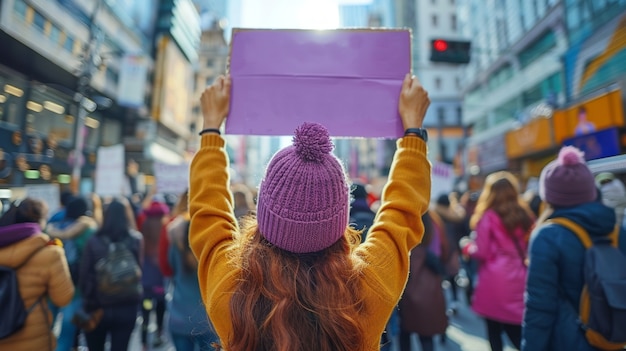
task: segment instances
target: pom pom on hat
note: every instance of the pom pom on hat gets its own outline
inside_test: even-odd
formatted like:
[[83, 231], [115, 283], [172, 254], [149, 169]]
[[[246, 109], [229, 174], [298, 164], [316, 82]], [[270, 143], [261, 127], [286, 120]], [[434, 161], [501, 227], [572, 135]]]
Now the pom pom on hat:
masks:
[[306, 122], [296, 129], [294, 138], [293, 139], [293, 144], [296, 150], [296, 152], [303, 160], [315, 162], [321, 162], [326, 154], [327, 155], [333, 150], [333, 145], [330, 139], [329, 134], [326, 128], [319, 124]]
[[306, 253], [320, 251], [329, 247], [340, 239], [344, 234], [348, 224], [349, 204], [349, 188], [344, 170], [339, 161], [331, 152], [333, 147], [327, 129], [321, 125], [313, 123], [304, 123], [295, 130], [293, 141], [293, 145], [282, 149], [273, 156], [267, 168], [265, 176], [260, 185], [257, 206], [257, 219], [260, 233], [267, 241], [284, 250], [295, 253]]
[[542, 200], [556, 207], [570, 207], [589, 202], [595, 201], [597, 197], [597, 191], [593, 174], [587, 166], [584, 157], [584, 152], [572, 146], [565, 146], [560, 151], [557, 159], [549, 163], [542, 171], [540, 178], [540, 187], [539, 192]]
[[584, 152], [572, 146], [564, 146], [560, 151], [558, 157], [558, 162], [562, 165], [569, 165], [567, 166], [578, 164], [585, 164], [584, 156]]

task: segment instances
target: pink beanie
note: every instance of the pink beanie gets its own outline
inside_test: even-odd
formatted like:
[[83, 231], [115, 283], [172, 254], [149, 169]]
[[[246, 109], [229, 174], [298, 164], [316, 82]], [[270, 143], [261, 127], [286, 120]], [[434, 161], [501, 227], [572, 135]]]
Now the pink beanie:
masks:
[[557, 159], [545, 166], [540, 176], [540, 196], [546, 202], [557, 207], [569, 207], [589, 202], [595, 201], [597, 197], [597, 191], [593, 174], [587, 166], [584, 159], [584, 153], [578, 149], [572, 146], [565, 146], [560, 151]]
[[296, 129], [292, 145], [281, 150], [274, 155], [267, 168], [265, 176], [260, 185], [257, 208], [257, 218], [260, 232], [269, 242], [284, 250], [295, 253], [305, 253], [316, 252], [329, 247], [343, 236], [348, 224], [349, 202], [349, 189], [344, 170], [338, 159], [331, 152], [333, 147], [328, 132], [323, 126], [313, 123], [305, 123]]

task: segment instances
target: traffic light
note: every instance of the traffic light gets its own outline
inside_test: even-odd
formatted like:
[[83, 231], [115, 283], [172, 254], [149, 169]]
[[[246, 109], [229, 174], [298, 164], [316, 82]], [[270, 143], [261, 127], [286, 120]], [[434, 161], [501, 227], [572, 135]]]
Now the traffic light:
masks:
[[469, 63], [470, 59], [470, 51], [471, 45], [470, 41], [450, 40], [449, 40], [439, 38], [431, 40], [431, 50], [430, 61], [435, 62], [439, 62], [463, 64]]

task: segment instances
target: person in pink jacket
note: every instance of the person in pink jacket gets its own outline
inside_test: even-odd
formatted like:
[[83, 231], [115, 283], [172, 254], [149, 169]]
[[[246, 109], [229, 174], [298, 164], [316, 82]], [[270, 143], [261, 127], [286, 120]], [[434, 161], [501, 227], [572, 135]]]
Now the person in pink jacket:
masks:
[[469, 223], [476, 234], [476, 239], [464, 248], [463, 253], [479, 261], [478, 280], [472, 303], [472, 309], [486, 320], [488, 338], [492, 351], [499, 351], [503, 350], [502, 332], [506, 333], [512, 344], [519, 349], [521, 340], [521, 327], [524, 309], [524, 294], [527, 269], [526, 264], [527, 238], [534, 223], [534, 215], [520, 195], [518, 181], [511, 173], [503, 171], [491, 174], [487, 177], [484, 188], [478, 200], [477, 207]]

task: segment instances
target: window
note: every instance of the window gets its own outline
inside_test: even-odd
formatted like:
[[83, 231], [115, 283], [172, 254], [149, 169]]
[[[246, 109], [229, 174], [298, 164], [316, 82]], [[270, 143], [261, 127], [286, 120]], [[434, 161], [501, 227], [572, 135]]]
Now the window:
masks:
[[13, 80], [5, 80], [4, 77], [0, 76], [0, 125], [4, 124], [9, 125], [13, 128], [20, 128], [22, 121], [21, 110], [19, 107], [24, 106], [24, 91], [26, 84], [25, 82]]
[[457, 18], [455, 14], [452, 14], [451, 17], [451, 29], [454, 31], [458, 30], [457, 29]]
[[443, 107], [438, 107], [437, 110], [437, 116], [439, 125], [443, 126], [445, 121], [445, 108]]
[[501, 123], [509, 120], [514, 119], [515, 113], [521, 109], [522, 105], [522, 102], [519, 96], [508, 101], [497, 107], [494, 111], [494, 125], [497, 125]]
[[496, 70], [489, 78], [488, 83], [489, 90], [493, 90], [499, 87], [508, 81], [512, 77], [513, 73], [512, 67], [508, 64]]
[[68, 101], [49, 92], [41, 92], [35, 89], [32, 90], [31, 99], [26, 103], [27, 123], [26, 127], [27, 133], [36, 133], [45, 136], [53, 136], [57, 141], [61, 142], [70, 143], [74, 135], [74, 119], [66, 117], [68, 112]]
[[67, 35], [63, 44], [63, 48], [69, 52], [73, 52], [74, 48], [74, 40], [72, 37], [68, 36]]
[[119, 78], [119, 74], [111, 68], [109, 67], [107, 67], [106, 73], [106, 77], [108, 81], [112, 82], [115, 84], [117, 84]]
[[25, 20], [28, 6], [26, 4], [23, 0], [16, 0], [14, 6], [15, 12], [19, 17], [20, 19]]
[[44, 32], [45, 28], [46, 19], [39, 12], [35, 11], [34, 14], [33, 25], [41, 31]]
[[85, 147], [89, 149], [93, 150], [97, 149], [100, 143], [99, 136], [100, 138], [101, 122], [102, 118], [96, 111], [85, 118], [85, 129], [86, 133], [85, 140]]
[[437, 15], [432, 15], [431, 18], [431, 23], [433, 27], [437, 27], [438, 23], [438, 19]]
[[60, 29], [54, 25], [52, 25], [50, 29], [49, 37], [51, 41], [52, 42], [58, 45], [60, 43], [61, 33]]
[[484, 116], [477, 119], [473, 127], [473, 131], [477, 133], [487, 130], [489, 125], [487, 116]]
[[574, 6], [569, 7], [567, 13], [567, 26], [570, 31], [577, 29], [580, 25], [581, 20], [580, 15], [580, 11], [578, 6], [574, 5]]
[[591, 6], [593, 7], [593, 11], [596, 13], [599, 13], [607, 7], [607, 1], [605, 0], [595, 0], [591, 2]]
[[440, 77], [436, 77], [435, 80], [435, 86], [437, 90], [440, 90], [442, 86], [442, 81]]
[[556, 46], [556, 39], [555, 35], [553, 31], [548, 31], [531, 44], [524, 50], [519, 54], [519, 59], [521, 67], [524, 68], [540, 57], [544, 54], [549, 50]]
[[102, 146], [110, 146], [121, 143], [122, 131], [122, 125], [120, 121], [111, 119], [105, 119], [103, 128], [102, 137]]

